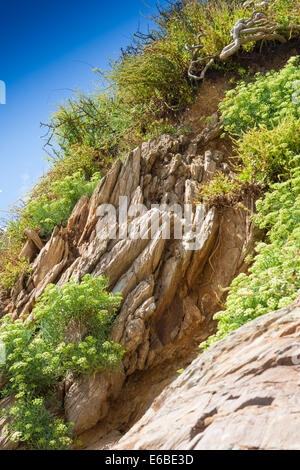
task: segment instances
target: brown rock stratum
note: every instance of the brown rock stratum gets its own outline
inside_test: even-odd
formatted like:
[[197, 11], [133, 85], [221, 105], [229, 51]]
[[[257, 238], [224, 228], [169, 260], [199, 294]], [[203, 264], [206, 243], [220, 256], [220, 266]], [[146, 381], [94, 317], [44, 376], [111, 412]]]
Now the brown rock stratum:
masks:
[[115, 445], [115, 449], [126, 450], [130, 449], [187, 450], [248, 450], [252, 449], [277, 450], [298, 450], [300, 446], [299, 438], [300, 434], [300, 299], [290, 307], [267, 315], [257, 319], [239, 329], [198, 357], [177, 380], [172, 383], [155, 401], [143, 418]]
[[[35, 233], [28, 231], [28, 241], [23, 251], [33, 263], [30, 276], [23, 276], [12, 290], [9, 309], [13, 319], [24, 318], [31, 313], [36, 301], [50, 282], [61, 286], [72, 278], [79, 280], [87, 274], [108, 276], [110, 283], [110, 291], [122, 293], [123, 300], [112, 335], [113, 340], [121, 344], [126, 351], [120, 372], [112, 374], [98, 374], [94, 377], [69, 378], [65, 381], [61, 402], [67, 420], [75, 423], [74, 432], [88, 447], [114, 431], [124, 433], [144, 414], [155, 398], [176, 376], [176, 370], [191, 363], [197, 353], [197, 345], [216, 330], [212, 317], [220, 308], [225, 297], [223, 291], [240, 272], [246, 270], [245, 258], [254, 246], [254, 232], [249, 209], [253, 209], [254, 201], [249, 195], [243, 202], [244, 206], [236, 208], [208, 209], [203, 205], [194, 203], [198, 184], [211, 179], [216, 171], [229, 172], [226, 143], [219, 138], [221, 130], [218, 114], [211, 116], [209, 127], [192, 136], [180, 135], [165, 135], [142, 144], [128, 155], [124, 162], [118, 161], [101, 181], [90, 199], [84, 197], [79, 200], [65, 228], [56, 227], [49, 241], [45, 245]], [[116, 239], [112, 239], [108, 229], [112, 225], [103, 205], [110, 204], [119, 212], [119, 198], [126, 196], [128, 201], [129, 224], [128, 231], [132, 236], [123, 239], [119, 236], [124, 226], [117, 225]], [[169, 212], [161, 204], [176, 204], [182, 209], [185, 203], [192, 203], [189, 237], [177, 240], [172, 230], [179, 214]], [[150, 237], [149, 216], [156, 216], [160, 223]], [[170, 237], [162, 237], [162, 229], [170, 221]], [[136, 212], [137, 204], [143, 204], [149, 211], [145, 214]], [[190, 243], [197, 243], [197, 249], [190, 250]], [[138, 232], [144, 236], [135, 237]]]

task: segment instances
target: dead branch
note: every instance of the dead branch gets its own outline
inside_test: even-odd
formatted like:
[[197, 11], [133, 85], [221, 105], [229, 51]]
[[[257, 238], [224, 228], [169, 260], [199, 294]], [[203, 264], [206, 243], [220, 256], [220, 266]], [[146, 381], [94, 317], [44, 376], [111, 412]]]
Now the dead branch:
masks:
[[[209, 67], [213, 64], [216, 57], [217, 56], [208, 56], [200, 58], [198, 56], [201, 50], [204, 46], [200, 43], [201, 37], [202, 37], [206, 36], [201, 32], [197, 37], [199, 44], [195, 45], [193, 45], [189, 47], [186, 45], [186, 49], [190, 52], [192, 52], [192, 57], [188, 71], [188, 74], [189, 78], [196, 80], [201, 80], [204, 78], [205, 74]], [[195, 70], [197, 70], [201, 64], [205, 62], [209, 59], [210, 59], [206, 66], [205, 66], [201, 72], [200, 76], [196, 75], [195, 74]]]
[[[237, 52], [242, 45], [252, 42], [257, 42], [263, 40], [277, 40], [284, 44], [287, 41], [285, 37], [277, 31], [281, 27], [270, 18], [267, 13], [270, 7], [270, 1], [264, 1], [260, 2], [248, 0], [242, 5], [246, 8], [252, 7], [253, 11], [250, 19], [240, 18], [232, 29], [230, 34], [233, 41], [225, 47], [219, 54], [212, 56], [199, 57], [200, 51], [204, 47], [200, 42], [200, 38], [205, 36], [202, 31], [197, 38], [199, 43], [186, 48], [192, 55], [188, 72], [189, 78], [198, 81], [204, 79], [205, 75], [218, 56], [220, 60], [224, 61]], [[291, 25], [284, 29], [287, 31], [299, 30], [300, 28], [298, 25]], [[195, 72], [207, 62], [199, 75]]]
[[260, 40], [278, 40], [281, 42], [286, 42], [286, 39], [281, 35], [276, 32], [278, 25], [274, 23], [272, 19], [269, 18], [265, 12], [257, 9], [258, 8], [268, 9], [269, 5], [268, 2], [263, 2], [257, 5], [252, 2], [248, 5], [254, 6], [254, 10], [249, 20], [243, 18], [239, 20], [231, 31], [231, 36], [234, 41], [223, 49], [220, 55], [220, 59], [223, 61], [238, 51], [242, 45], [251, 42], [256, 42]]

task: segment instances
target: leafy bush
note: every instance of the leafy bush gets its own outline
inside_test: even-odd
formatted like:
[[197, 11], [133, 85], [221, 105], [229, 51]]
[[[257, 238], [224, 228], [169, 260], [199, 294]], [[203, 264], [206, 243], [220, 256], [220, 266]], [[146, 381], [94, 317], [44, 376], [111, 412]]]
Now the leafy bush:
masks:
[[30, 272], [30, 267], [27, 260], [19, 256], [24, 240], [23, 234], [20, 229], [20, 224], [17, 218], [16, 220], [10, 220], [7, 224], [6, 229], [0, 236], [0, 289], [1, 289], [7, 292], [11, 289], [17, 280], [23, 273], [26, 274]]
[[58, 180], [53, 182], [50, 187], [50, 193], [42, 195], [29, 201], [22, 213], [21, 222], [24, 225], [28, 224], [34, 228], [39, 228], [40, 232], [42, 236], [49, 236], [55, 226], [65, 225], [67, 222], [75, 205], [81, 196], [86, 195], [91, 196], [96, 186], [100, 180], [100, 174], [96, 173], [89, 182], [80, 171], [70, 176], [65, 177], [63, 180]]
[[42, 195], [51, 194], [51, 186], [53, 182], [62, 181], [67, 177], [69, 177], [77, 173], [81, 173], [88, 182], [96, 174], [101, 175], [110, 165], [111, 161], [107, 159], [103, 160], [101, 153], [95, 149], [78, 144], [70, 145], [70, 146], [63, 156], [55, 154], [47, 158], [50, 164], [50, 168], [39, 180], [30, 193], [30, 197], [34, 199]]
[[3, 435], [11, 435], [10, 440], [16, 443], [20, 442], [25, 444], [28, 449], [33, 450], [66, 450], [72, 445], [71, 432], [72, 425], [64, 423], [62, 419], [53, 419], [52, 414], [46, 409], [44, 398], [29, 398], [21, 400], [14, 406], [7, 410], [5, 416], [9, 418], [11, 422], [4, 428]]
[[40, 230], [41, 236], [48, 237], [55, 226], [60, 226], [66, 224], [74, 207], [81, 196], [85, 195], [90, 197], [101, 178], [99, 173], [95, 173], [91, 180], [87, 180], [81, 172], [77, 172], [61, 180], [59, 179], [51, 183], [48, 192], [34, 198], [29, 192], [29, 197], [23, 208], [19, 209], [19, 215], [15, 221], [9, 221], [4, 239], [10, 238], [11, 239], [22, 241], [24, 237], [24, 230], [28, 227]]
[[16, 256], [15, 252], [9, 249], [1, 251], [0, 258], [1, 262], [0, 273], [0, 288], [6, 292], [10, 290], [15, 284], [19, 277], [23, 274], [30, 274], [31, 270], [28, 260], [18, 256]]
[[0, 241], [0, 287], [6, 291], [13, 287], [18, 278], [22, 275], [30, 272], [29, 262], [20, 256], [20, 252], [22, 248], [25, 238], [25, 229], [29, 227], [38, 230], [42, 237], [49, 237], [54, 227], [64, 225], [67, 223], [73, 209], [80, 197], [84, 195], [91, 196], [101, 177], [100, 173], [95, 173], [90, 180], [86, 179], [82, 172], [77, 172], [62, 179], [56, 179], [50, 184], [43, 187], [43, 192], [41, 186], [38, 191], [32, 191], [27, 202], [24, 207], [18, 209], [17, 215], [14, 220], [10, 220], [7, 225], [6, 230], [1, 236]]
[[108, 339], [121, 298], [105, 292], [109, 282], [103, 278], [95, 278], [87, 274], [79, 284], [72, 280], [59, 290], [57, 286], [49, 285], [33, 310], [34, 322], [23, 322], [19, 320], [11, 323], [9, 317], [5, 317], [0, 323], [0, 340], [5, 344], [7, 361], [5, 365], [0, 365], [0, 374], [6, 378], [7, 382], [2, 392], [2, 396], [14, 394], [17, 400], [13, 409], [4, 411], [5, 416], [13, 418], [9, 426], [9, 431], [13, 438], [27, 443], [35, 448], [56, 448], [61, 437], [63, 442], [68, 443], [70, 426], [64, 424], [59, 420], [54, 420], [48, 409], [50, 392], [55, 390], [58, 383], [70, 373], [77, 374], [91, 374], [101, 370], [117, 370], [123, 355], [122, 347]]
[[242, 274], [233, 281], [226, 304], [226, 310], [215, 315], [215, 319], [219, 320], [217, 333], [201, 345], [206, 348], [212, 343], [221, 339], [234, 330], [257, 317], [288, 305], [297, 297], [300, 286], [299, 270], [300, 266], [300, 232], [299, 228], [300, 220], [299, 210], [300, 204], [300, 172], [299, 168], [292, 171], [292, 176], [287, 182], [273, 184], [264, 199], [257, 202], [258, 213], [255, 217], [255, 221], [260, 228], [268, 230], [266, 242], [256, 245], [257, 254], [250, 269], [250, 275]]
[[264, 125], [245, 133], [237, 143], [237, 156], [232, 158], [232, 162], [237, 159], [238, 163], [235, 166], [235, 172], [228, 175], [218, 171], [215, 175], [213, 179], [200, 185], [198, 195], [200, 200], [210, 206], [215, 206], [234, 205], [244, 199], [247, 194], [254, 196], [258, 195], [273, 182], [282, 181], [289, 177], [291, 170], [299, 165], [300, 145], [300, 119], [287, 117], [277, 126], [270, 130]]
[[295, 82], [300, 78], [299, 58], [292, 58], [280, 72], [267, 74], [263, 77], [259, 76], [253, 83], [240, 85], [237, 89], [229, 93], [220, 107], [222, 111], [225, 129], [240, 137], [236, 142], [239, 166], [234, 181], [233, 177], [224, 177], [220, 184], [220, 177], [209, 183], [206, 189], [206, 197], [211, 196], [221, 188], [228, 198], [230, 194], [240, 190], [239, 185], [235, 186], [237, 180], [240, 185], [248, 183], [269, 189], [265, 197], [257, 202], [257, 213], [253, 218], [257, 226], [267, 232], [265, 241], [257, 244], [253, 263], [249, 269], [249, 275], [242, 274], [233, 281], [226, 304], [226, 309], [215, 315], [215, 319], [219, 321], [217, 333], [201, 345], [204, 349], [214, 342], [221, 339], [234, 330], [252, 319], [288, 305], [297, 297], [300, 286], [299, 267], [300, 234], [299, 229], [300, 218], [299, 214], [300, 200], [300, 132], [299, 105], [291, 99], [295, 89]]
[[258, 183], [266, 186], [271, 182], [282, 180], [288, 177], [292, 168], [298, 165], [298, 159], [295, 159], [295, 155], [300, 154], [300, 120], [293, 117], [285, 117], [275, 128], [269, 129], [265, 124], [256, 129], [250, 130], [244, 134], [238, 143], [238, 158], [243, 167], [239, 171], [239, 180], [253, 183]]
[[244, 82], [234, 90], [230, 91], [225, 99], [220, 105], [225, 130], [239, 136], [235, 141], [236, 147], [236, 155], [231, 162], [238, 161], [235, 165], [235, 173], [227, 175], [218, 172], [212, 180], [200, 186], [199, 195], [202, 200], [210, 205], [235, 204], [242, 194], [250, 190], [256, 193], [273, 182], [282, 181], [289, 177], [291, 170], [299, 165], [300, 143], [300, 123], [299, 106], [293, 99], [295, 88], [296, 78], [300, 77], [299, 58], [293, 57], [280, 72], [257, 76], [254, 82], [248, 84]]
[[298, 0], [275, 0], [272, 4], [272, 15], [274, 20], [283, 28], [291, 26], [299, 25], [300, 21], [299, 14], [299, 5]]
[[232, 134], [240, 136], [241, 134], [249, 129], [257, 128], [261, 125], [265, 125], [269, 129], [271, 129], [280, 123], [286, 116], [300, 117], [298, 104], [293, 99], [296, 83], [300, 81], [300, 76], [299, 57], [293, 57], [288, 61], [287, 65], [278, 72], [270, 72], [262, 76], [258, 74], [255, 81], [252, 83], [241, 82], [235, 89], [228, 92], [226, 99], [221, 102], [220, 107], [222, 114], [224, 129]]
[[112, 368], [119, 363], [119, 354], [121, 350], [119, 346], [107, 340], [114, 318], [115, 312], [121, 301], [120, 297], [106, 292], [108, 281], [103, 278], [94, 278], [87, 274], [80, 284], [72, 280], [60, 289], [54, 285], [48, 286], [33, 311], [40, 326], [43, 338], [53, 346], [58, 347], [68, 339], [68, 351], [61, 351], [69, 356], [65, 358], [71, 369], [82, 372], [94, 371], [106, 365]]

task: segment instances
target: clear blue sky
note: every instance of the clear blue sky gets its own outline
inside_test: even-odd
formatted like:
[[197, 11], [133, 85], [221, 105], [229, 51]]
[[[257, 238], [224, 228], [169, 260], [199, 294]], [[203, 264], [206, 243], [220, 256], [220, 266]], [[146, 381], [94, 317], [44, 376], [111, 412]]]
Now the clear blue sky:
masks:
[[[154, 11], [147, 8], [142, 0], [105, 1], [99, 0], [0, 0], [1, 27], [0, 32], [0, 80], [5, 81], [7, 88], [7, 103], [0, 106], [0, 210], [5, 210], [21, 196], [30, 189], [33, 183], [47, 168], [47, 164], [42, 146], [40, 122], [46, 122], [56, 107], [52, 106], [62, 102], [72, 94], [72, 89], [88, 92], [92, 91], [96, 84], [96, 76], [92, 71], [92, 67], [107, 68], [109, 57], [116, 57], [121, 47], [129, 44], [131, 34], [135, 32], [139, 23], [144, 31], [149, 21], [145, 16]], [[148, 0], [147, 4], [154, 5], [154, 1]], [[0, 218], [6, 214], [0, 212]]]

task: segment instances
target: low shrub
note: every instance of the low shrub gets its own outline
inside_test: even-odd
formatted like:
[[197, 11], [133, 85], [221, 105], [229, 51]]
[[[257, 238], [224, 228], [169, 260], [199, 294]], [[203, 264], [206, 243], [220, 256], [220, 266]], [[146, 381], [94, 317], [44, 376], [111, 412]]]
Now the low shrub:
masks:
[[123, 355], [122, 347], [109, 340], [109, 336], [121, 298], [105, 292], [109, 282], [103, 278], [95, 278], [87, 274], [80, 283], [72, 280], [60, 289], [52, 284], [48, 286], [33, 311], [34, 322], [23, 322], [18, 320], [11, 324], [9, 315], [0, 322], [0, 340], [4, 343], [6, 351], [6, 364], [0, 365], [0, 374], [6, 378], [6, 384], [2, 391], [2, 396], [14, 395], [17, 403], [9, 410], [4, 410], [4, 415], [12, 419], [7, 429], [13, 439], [23, 442], [36, 449], [60, 448], [60, 444], [67, 447], [71, 442], [69, 438], [70, 426], [65, 424], [60, 420], [55, 420], [49, 410], [50, 394], [55, 392], [57, 385], [69, 374], [91, 374], [103, 370], [117, 370]]
[[243, 185], [238, 179], [234, 179], [220, 171], [217, 171], [213, 178], [206, 183], [200, 185], [198, 190], [197, 197], [201, 202], [206, 204], [209, 207], [214, 206], [231, 205], [235, 203], [238, 199], [238, 195], [243, 193]]
[[111, 159], [104, 159], [101, 152], [93, 148], [78, 144], [74, 144], [69, 147], [68, 152], [61, 156], [55, 154], [46, 158], [50, 164], [49, 170], [44, 174], [30, 192], [30, 197], [34, 199], [40, 196], [53, 193], [51, 187], [53, 182], [62, 181], [67, 177], [70, 177], [77, 173], [81, 173], [84, 177], [86, 181], [90, 181], [95, 174], [102, 175], [111, 164]]
[[66, 450], [70, 448], [72, 444], [72, 424], [65, 424], [63, 420], [58, 418], [54, 419], [50, 412], [46, 408], [45, 400], [42, 398], [35, 398], [27, 397], [19, 400], [17, 404], [6, 411], [5, 416], [10, 419], [10, 424], [5, 427], [3, 434], [10, 437], [11, 442], [24, 444], [28, 450]]
[[242, 185], [251, 184], [267, 191], [262, 199], [257, 202], [257, 212], [253, 217], [254, 223], [266, 232], [266, 240], [257, 244], [255, 257], [250, 260], [249, 275], [241, 274], [232, 282], [224, 310], [215, 315], [218, 325], [217, 333], [201, 345], [204, 349], [214, 342], [221, 339], [250, 320], [288, 305], [297, 297], [300, 286], [299, 268], [300, 236], [299, 228], [300, 218], [299, 214], [300, 200], [300, 132], [299, 105], [292, 98], [295, 88], [295, 80], [299, 79], [299, 58], [292, 58], [280, 72], [273, 72], [263, 77], [259, 76], [253, 83], [241, 85], [229, 94], [220, 107], [222, 111], [225, 129], [239, 137], [236, 141], [238, 162], [235, 175], [225, 176], [218, 176], [206, 186], [204, 194], [207, 198], [218, 197], [218, 192], [229, 200], [235, 194], [239, 192]]
[[25, 231], [28, 228], [32, 228], [38, 231], [41, 236], [47, 238], [50, 236], [55, 226], [66, 225], [74, 207], [81, 196], [85, 195], [90, 197], [101, 178], [101, 173], [95, 173], [90, 180], [86, 179], [82, 172], [76, 172], [62, 179], [56, 179], [48, 185], [43, 187], [43, 192], [41, 186], [38, 191], [33, 190], [29, 194], [29, 198], [23, 207], [17, 208], [15, 217], [7, 223], [5, 232], [1, 235], [0, 242], [0, 288], [7, 291], [11, 288], [22, 274], [26, 274], [30, 272], [30, 266], [28, 261], [20, 256], [21, 249], [26, 238]]
[[72, 280], [61, 288], [54, 285], [48, 286], [33, 311], [39, 324], [44, 340], [57, 348], [68, 339], [68, 353], [70, 357], [65, 356], [65, 361], [74, 372], [91, 372], [108, 365], [112, 368], [119, 363], [119, 356], [120, 350], [119, 346], [107, 340], [115, 315], [116, 310], [119, 306], [121, 301], [120, 297], [107, 293], [108, 281], [103, 278], [94, 278], [88, 275], [79, 283]]
[[85, 178], [82, 172], [77, 172], [60, 180], [56, 180], [50, 185], [49, 192], [29, 200], [22, 211], [19, 223], [22, 227], [26, 225], [39, 230], [42, 237], [46, 237], [50, 236], [54, 227], [66, 224], [74, 207], [81, 196], [85, 195], [90, 197], [102, 176], [98, 173], [94, 174], [90, 181]]
[[300, 160], [295, 156], [300, 154], [300, 119], [293, 117], [286, 117], [275, 127], [269, 130], [266, 125], [261, 125], [256, 129], [248, 130], [238, 142], [237, 153], [239, 164], [238, 177], [241, 181], [245, 181], [251, 183], [258, 183], [264, 186], [268, 186], [271, 182], [282, 181], [287, 178], [290, 174], [291, 169], [298, 166]]
[[[0, 287], [4, 292], [8, 292], [15, 284], [22, 274], [30, 274], [31, 270], [30, 264], [27, 259], [18, 256], [13, 249], [7, 248], [9, 249], [3, 249], [0, 254]], [[19, 252], [20, 247], [18, 247]]]
[[297, 297], [300, 286], [300, 277], [299, 273], [300, 263], [300, 229], [300, 217], [299, 213], [300, 201], [300, 172], [299, 168], [292, 171], [292, 177], [285, 182], [273, 184], [264, 199], [257, 201], [257, 214], [254, 219], [260, 229], [267, 229], [267, 239], [256, 246], [256, 254], [252, 265], [249, 270], [250, 275], [242, 274], [233, 281], [226, 304], [226, 310], [222, 311], [215, 315], [215, 319], [219, 321], [217, 333], [201, 345], [205, 349], [213, 343], [223, 338], [231, 332], [257, 317], [287, 306]]
[[295, 94], [297, 83], [300, 84], [300, 76], [299, 57], [293, 57], [288, 61], [287, 65], [278, 72], [269, 72], [264, 75], [257, 75], [253, 83], [245, 83], [243, 80], [235, 89], [228, 92], [226, 98], [221, 102], [220, 107], [222, 114], [224, 129], [233, 135], [240, 136], [249, 129], [256, 129], [263, 124], [267, 129], [271, 129], [281, 123], [284, 118], [288, 117], [300, 118], [298, 102], [292, 98]]

